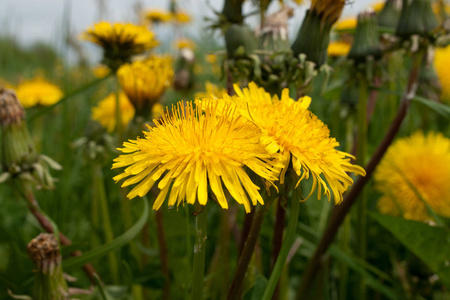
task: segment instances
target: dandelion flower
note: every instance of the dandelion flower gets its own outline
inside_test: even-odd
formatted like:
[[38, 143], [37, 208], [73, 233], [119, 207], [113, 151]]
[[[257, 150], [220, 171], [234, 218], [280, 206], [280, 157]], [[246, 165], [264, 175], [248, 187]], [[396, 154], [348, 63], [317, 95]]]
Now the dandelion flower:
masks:
[[328, 56], [332, 56], [336, 57], [341, 56], [347, 56], [350, 51], [351, 47], [351, 44], [347, 42], [341, 41], [335, 41], [330, 43], [327, 50]]
[[442, 87], [442, 99], [448, 103], [450, 100], [450, 69], [447, 67], [450, 63], [450, 46], [443, 48], [436, 48], [434, 60], [434, 66], [438, 76], [440, 82]]
[[153, 23], [162, 23], [169, 22], [172, 18], [172, 16], [170, 12], [162, 9], [150, 9], [145, 15], [146, 18]]
[[176, 49], [180, 49], [187, 48], [192, 50], [195, 48], [195, 44], [192, 40], [185, 38], [181, 38], [177, 40], [176, 40], [174, 44], [174, 45]]
[[205, 56], [205, 60], [210, 64], [215, 64], [217, 62], [217, 58], [218, 59], [216, 54], [208, 54]]
[[104, 51], [104, 55], [103, 62], [115, 71], [122, 63], [129, 62], [133, 55], [141, 54], [141, 53], [158, 45], [158, 42], [155, 40], [153, 32], [144, 27], [131, 24], [116, 23], [112, 24], [108, 22], [100, 22], [89, 28], [83, 33], [81, 37], [86, 40], [90, 41], [102, 47]]
[[326, 21], [326, 23], [331, 24], [335, 23], [340, 17], [345, 4], [346, 0], [311, 0], [311, 5], [310, 10], [316, 14], [322, 17], [322, 19]]
[[24, 108], [29, 108], [37, 105], [48, 106], [52, 105], [58, 102], [63, 96], [61, 89], [57, 86], [49, 82], [40, 77], [24, 82], [17, 87], [16, 92], [17, 96]]
[[439, 133], [431, 132], [425, 135], [419, 131], [408, 137], [397, 140], [388, 150], [374, 175], [377, 190], [383, 194], [377, 204], [382, 213], [394, 215], [403, 215], [403, 218], [423, 221], [431, 220], [423, 200], [439, 215], [450, 217], [450, 140]]
[[351, 17], [349, 18], [345, 18], [337, 22], [335, 26], [334, 25], [334, 30], [351, 30], [356, 28], [357, 24], [357, 20], [355, 17]]
[[206, 98], [210, 97], [214, 99], [221, 99], [226, 92], [226, 89], [220, 87], [208, 81], [206, 81], [205, 84], [206, 91], [204, 92], [198, 92], [195, 94], [195, 98]]
[[[106, 128], [108, 132], [113, 132], [116, 126], [117, 117], [116, 114], [116, 93], [111, 93], [104, 99], [99, 102], [97, 106], [92, 108], [92, 119], [97, 121]], [[135, 112], [133, 105], [130, 102], [125, 94], [122, 91], [119, 95], [119, 103], [121, 111], [121, 116], [122, 124], [125, 128], [132, 119], [133, 119]]]
[[98, 65], [93, 69], [93, 73], [96, 78], [103, 78], [110, 74], [111, 70], [106, 66], [101, 64], [99, 65]]
[[156, 127], [150, 127], [144, 132], [145, 138], [125, 142], [124, 147], [120, 149], [124, 154], [114, 160], [113, 168], [127, 167], [123, 173], [113, 178], [116, 182], [129, 176], [123, 183], [122, 187], [137, 184], [126, 197], [131, 198], [146, 195], [156, 182], [160, 192], [153, 205], [153, 209], [158, 210], [169, 193], [168, 206], [174, 206], [186, 202], [193, 205], [197, 200], [200, 205], [206, 205], [208, 198], [208, 186], [222, 208], [227, 209], [228, 205], [223, 188], [222, 182], [233, 198], [245, 207], [246, 212], [250, 212], [251, 206], [258, 203], [264, 204], [258, 188], [251, 180], [244, 168], [244, 166], [268, 181], [276, 180], [281, 166], [277, 159], [268, 154], [260, 142], [261, 132], [258, 128], [249, 122], [245, 122], [231, 107], [222, 107], [221, 114], [217, 114], [217, 105], [206, 105], [203, 113], [199, 107], [194, 108], [191, 101], [186, 104], [180, 101], [176, 107], [172, 107], [172, 114], [164, 113], [162, 119], [156, 121]]
[[375, 12], [379, 12], [384, 8], [385, 2], [383, 1], [378, 1], [374, 3], [370, 6], [373, 8]]
[[147, 117], [151, 111], [151, 107], [159, 100], [167, 88], [171, 86], [172, 80], [174, 73], [172, 66], [172, 59], [168, 56], [152, 56], [144, 61], [136, 61], [132, 63], [121, 66], [117, 73], [119, 81], [125, 93], [136, 109], [137, 114]]
[[[317, 188], [319, 200], [323, 190], [330, 200], [332, 193], [336, 203], [342, 202], [342, 195], [353, 182], [351, 177], [346, 173], [351, 172], [361, 175], [365, 175], [364, 169], [350, 163], [351, 155], [335, 149], [340, 144], [334, 139], [329, 136], [330, 132], [326, 125], [307, 109], [312, 99], [306, 96], [295, 101], [289, 97], [289, 90], [284, 88], [280, 100], [277, 96], [273, 97], [262, 88], [251, 82], [248, 88], [241, 89], [235, 85], [236, 96], [224, 95], [224, 99], [215, 100], [221, 103], [234, 103], [242, 115], [253, 122], [263, 131], [264, 135], [261, 141], [270, 153], [280, 153], [284, 158], [284, 166], [280, 176], [280, 183], [283, 184], [286, 171], [290, 165], [299, 177], [296, 188], [303, 179], [307, 179], [311, 176], [313, 180], [312, 188], [308, 198]], [[203, 106], [205, 101], [200, 99]]]
[[178, 23], [187, 23], [191, 22], [191, 18], [189, 14], [183, 11], [177, 11], [177, 12], [173, 14], [173, 20], [174, 20]]

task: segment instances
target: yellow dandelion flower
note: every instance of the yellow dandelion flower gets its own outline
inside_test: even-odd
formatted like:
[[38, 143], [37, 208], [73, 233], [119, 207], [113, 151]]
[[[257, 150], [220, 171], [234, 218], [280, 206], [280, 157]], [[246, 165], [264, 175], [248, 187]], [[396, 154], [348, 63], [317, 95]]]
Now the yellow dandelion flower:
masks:
[[348, 30], [355, 29], [357, 25], [357, 20], [355, 17], [351, 17], [349, 18], [345, 18], [337, 22], [335, 26], [334, 25], [334, 30]]
[[[376, 187], [383, 195], [378, 202], [378, 207], [382, 213], [394, 215], [403, 215], [403, 218], [424, 221], [431, 219], [426, 208], [420, 197], [438, 214], [443, 216], [450, 217], [450, 140], [439, 133], [429, 133], [425, 135], [421, 132], [416, 132], [412, 136], [397, 140], [388, 150], [374, 175]], [[420, 198], [414, 190], [419, 193]]]
[[59, 87], [49, 82], [42, 78], [38, 77], [37, 78], [24, 82], [19, 85], [16, 90], [16, 94], [24, 108], [32, 107], [37, 105], [48, 106], [52, 105], [56, 103], [63, 97], [63, 93]]
[[328, 55], [331, 56], [337, 57], [340, 56], [347, 56], [350, 51], [351, 47], [351, 44], [347, 42], [341, 41], [334, 41], [329, 44], [327, 51]]
[[223, 95], [227, 92], [225, 88], [220, 87], [208, 81], [205, 82], [205, 87], [206, 91], [204, 92], [198, 92], [195, 94], [195, 98], [200, 98], [198, 99], [207, 98], [219, 99], [223, 98]]
[[442, 99], [448, 103], [450, 100], [450, 68], [447, 67], [450, 63], [450, 46], [443, 48], [436, 48], [434, 60], [434, 66], [441, 84], [442, 90]]
[[195, 48], [195, 44], [192, 40], [185, 38], [180, 38], [174, 42], [174, 46], [176, 49], [180, 49], [187, 48], [192, 50]]
[[168, 206], [174, 206], [186, 202], [193, 205], [197, 200], [200, 205], [205, 205], [208, 201], [208, 186], [222, 208], [227, 209], [228, 203], [223, 189], [222, 182], [233, 198], [245, 207], [246, 212], [250, 212], [251, 206], [260, 203], [264, 203], [256, 185], [252, 181], [244, 169], [246, 167], [268, 181], [276, 181], [281, 166], [273, 156], [269, 155], [259, 141], [261, 137], [261, 131], [255, 126], [249, 122], [244, 122], [240, 116], [230, 107], [223, 107], [221, 114], [217, 114], [217, 105], [206, 106], [203, 113], [199, 107], [194, 108], [191, 102], [187, 103], [179, 102], [176, 107], [172, 107], [172, 114], [164, 113], [162, 119], [156, 122], [156, 127], [149, 127], [148, 131], [144, 131], [145, 138], [125, 142], [124, 147], [120, 149], [124, 154], [114, 160], [113, 168], [127, 167], [123, 173], [113, 178], [116, 182], [129, 176], [121, 187], [137, 184], [126, 197], [131, 198], [145, 196], [157, 181], [160, 192], [152, 208], [158, 210], [169, 193]]
[[344, 7], [346, 0], [311, 0], [311, 6], [310, 10], [317, 15], [321, 16], [322, 19], [327, 21], [328, 24], [332, 24], [336, 22], [340, 17]]
[[[92, 119], [98, 121], [102, 126], [106, 128], [108, 132], [113, 132], [116, 126], [116, 93], [111, 93], [105, 98], [99, 102], [97, 106], [92, 108]], [[135, 112], [134, 108], [126, 96], [122, 91], [119, 95], [119, 103], [121, 111], [121, 118], [123, 126], [125, 128], [132, 119], [133, 119]]]
[[171, 84], [174, 73], [172, 66], [172, 59], [168, 56], [152, 56], [144, 61], [136, 61], [130, 64], [125, 64], [118, 70], [117, 75], [120, 83], [125, 93], [136, 109], [136, 113], [147, 117], [151, 111], [151, 107], [156, 103]]
[[103, 65], [98, 65], [93, 69], [93, 73], [96, 78], [103, 78], [110, 74], [111, 70], [107, 66]]
[[379, 12], [384, 8], [385, 2], [386, 1], [378, 1], [374, 3], [371, 6], [371, 8], [373, 8], [375, 12]]
[[186, 12], [182, 11], [178, 11], [172, 15], [173, 19], [173, 20], [178, 23], [187, 23], [191, 22], [191, 18], [189, 14]]
[[216, 63], [218, 59], [216, 54], [208, 54], [205, 56], [205, 60], [209, 63], [212, 64]]
[[172, 18], [172, 16], [170, 12], [162, 9], [149, 9], [145, 15], [146, 18], [153, 23], [162, 23], [169, 22]]
[[[311, 97], [304, 97], [296, 101], [290, 98], [288, 89], [283, 89], [280, 100], [277, 96], [273, 97], [262, 88], [251, 82], [248, 87], [242, 90], [235, 85], [236, 96], [231, 97], [227, 95], [223, 98], [215, 101], [226, 103], [232, 102], [236, 105], [240, 113], [255, 124], [263, 131], [264, 135], [261, 141], [270, 153], [279, 153], [283, 155], [285, 163], [280, 176], [280, 183], [283, 184], [286, 171], [290, 165], [300, 178], [296, 187], [303, 179], [307, 179], [311, 176], [313, 180], [312, 188], [308, 198], [317, 188], [319, 200], [323, 192], [330, 199], [332, 193], [337, 204], [343, 201], [342, 195], [353, 182], [351, 177], [346, 173], [351, 172], [361, 175], [365, 175], [364, 169], [356, 165], [351, 164], [350, 159], [355, 158], [347, 153], [334, 149], [340, 145], [335, 139], [329, 136], [330, 132], [326, 125], [308, 110], [311, 101]], [[206, 102], [201, 99], [201, 103]]]
[[153, 33], [143, 26], [139, 26], [132, 24], [128, 24], [116, 23], [112, 24], [108, 22], [100, 22], [87, 29], [81, 36], [81, 38], [92, 42], [102, 47], [104, 51], [103, 63], [109, 66], [111, 69], [115, 70], [122, 64], [129, 61], [133, 55], [141, 54], [141, 53], [158, 45]]

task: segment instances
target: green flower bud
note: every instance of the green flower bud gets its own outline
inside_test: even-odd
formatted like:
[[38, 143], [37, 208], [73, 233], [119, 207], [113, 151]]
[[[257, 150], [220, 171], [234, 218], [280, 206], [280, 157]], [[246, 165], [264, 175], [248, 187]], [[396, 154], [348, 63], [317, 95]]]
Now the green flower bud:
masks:
[[376, 15], [373, 9], [369, 9], [364, 12], [358, 15], [358, 21], [354, 38], [354, 42], [348, 56], [349, 59], [353, 59], [358, 62], [365, 61], [367, 57], [371, 56], [375, 58], [381, 57], [381, 51], [379, 39], [379, 35], [377, 22]]
[[400, 19], [396, 31], [396, 35], [400, 37], [407, 38], [412, 35], [416, 35], [429, 36], [433, 30], [439, 25], [437, 18], [433, 12], [431, 2], [430, 0], [403, 0], [403, 5], [401, 14]]

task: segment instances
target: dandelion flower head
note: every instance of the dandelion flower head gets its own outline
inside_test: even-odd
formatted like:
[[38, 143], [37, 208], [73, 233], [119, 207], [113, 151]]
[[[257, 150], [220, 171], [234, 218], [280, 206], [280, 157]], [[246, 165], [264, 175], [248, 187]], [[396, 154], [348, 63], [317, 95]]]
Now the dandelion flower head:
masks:
[[328, 56], [338, 57], [341, 56], [347, 56], [350, 51], [351, 47], [351, 44], [347, 42], [343, 41], [332, 41], [328, 46], [327, 50]]
[[117, 72], [118, 79], [125, 93], [136, 108], [136, 113], [142, 115], [148, 116], [152, 106], [158, 101], [166, 90], [171, 85], [174, 73], [172, 65], [172, 59], [168, 56], [158, 56], [154, 55], [143, 61], [136, 61], [132, 63], [122, 65]]
[[103, 78], [110, 74], [111, 70], [106, 66], [102, 64], [100, 64], [93, 68], [93, 73], [96, 78]]
[[206, 91], [204, 92], [198, 92], [195, 94], [195, 98], [206, 98], [211, 97], [215, 99], [219, 99], [223, 98], [223, 95], [226, 94], [226, 89], [222, 87], [220, 87], [208, 81], [205, 82], [205, 87]]
[[155, 40], [154, 34], [145, 27], [127, 23], [128, 24], [119, 23], [99, 22], [86, 30], [81, 36], [84, 39], [92, 42], [102, 47], [104, 51], [103, 63], [104, 63], [114, 70], [116, 70], [122, 64], [130, 61], [131, 57], [134, 55], [140, 54], [158, 45], [158, 41]]
[[[113, 132], [116, 127], [117, 118], [116, 111], [116, 93], [111, 93], [105, 98], [99, 102], [97, 106], [92, 108], [92, 119], [98, 121], [102, 126], [106, 128], [108, 132]], [[126, 95], [122, 92], [120, 92], [119, 97], [119, 104], [121, 111], [121, 118], [122, 124], [125, 128], [133, 118], [135, 113], [135, 109], [128, 99]]]
[[163, 23], [171, 21], [172, 17], [171, 13], [168, 11], [161, 9], [155, 9], [157, 8], [148, 10], [146, 14], [145, 15], [146, 19], [153, 23]]
[[[330, 137], [328, 127], [308, 110], [311, 101], [311, 97], [304, 97], [296, 101], [290, 98], [288, 89], [284, 89], [280, 99], [276, 96], [272, 96], [253, 82], [247, 87], [242, 90], [235, 85], [236, 95], [231, 97], [225, 94], [223, 99], [216, 100], [220, 103], [232, 102], [236, 105], [242, 115], [256, 124], [262, 131], [264, 135], [261, 141], [266, 147], [269, 153], [280, 153], [284, 158], [284, 166], [280, 176], [280, 183], [284, 183], [285, 174], [290, 164], [299, 178], [297, 185], [304, 179], [312, 177], [313, 183], [309, 197], [317, 188], [319, 200], [323, 192], [330, 199], [332, 193], [336, 203], [341, 203], [342, 195], [354, 181], [346, 172], [352, 172], [361, 175], [365, 175], [365, 171], [361, 167], [351, 164], [350, 160], [353, 156], [335, 149], [339, 144], [335, 139]], [[201, 104], [205, 100], [200, 100]]]
[[185, 38], [179, 38], [181, 39], [177, 39], [174, 43], [174, 45], [176, 49], [180, 49], [187, 48], [192, 50], [195, 48], [195, 44], [192, 40]]
[[279, 162], [279, 158], [269, 154], [260, 143], [261, 131], [254, 125], [244, 120], [230, 107], [222, 107], [221, 114], [217, 114], [217, 105], [205, 106], [203, 111], [198, 107], [194, 108], [192, 102], [185, 103], [181, 102], [172, 107], [172, 113], [165, 112], [160, 120], [156, 120], [156, 127], [150, 127], [144, 132], [145, 138], [125, 142], [124, 147], [120, 149], [124, 154], [114, 160], [113, 168], [119, 168], [126, 167], [123, 173], [113, 178], [116, 182], [128, 177], [123, 183], [122, 187], [137, 184], [126, 197], [131, 199], [137, 196], [143, 197], [157, 183], [160, 192], [153, 206], [155, 210], [159, 209], [169, 193], [168, 206], [180, 205], [185, 202], [193, 205], [196, 201], [201, 205], [205, 205], [208, 201], [208, 186], [222, 208], [227, 209], [228, 205], [222, 183], [234, 199], [245, 207], [246, 212], [250, 212], [251, 206], [260, 203], [264, 203], [256, 185], [252, 181], [244, 168], [245, 166], [264, 179], [272, 182], [276, 180], [282, 166]]
[[371, 6], [374, 10], [375, 12], [379, 12], [384, 8], [385, 2], [383, 1], [376, 1], [378, 2], [374, 2]]
[[174, 13], [172, 17], [175, 22], [180, 23], [189, 23], [191, 22], [191, 18], [189, 14], [187, 12], [183, 11], [178, 11]]
[[334, 30], [351, 30], [356, 28], [357, 24], [357, 18], [353, 17], [348, 17], [350, 18], [344, 18], [338, 21], [334, 27]]
[[382, 193], [382, 197], [378, 200], [378, 207], [382, 213], [403, 217], [409, 219], [424, 221], [431, 219], [423, 200], [438, 214], [448, 217], [450, 216], [450, 140], [439, 133], [432, 132], [425, 134], [419, 131], [408, 137], [397, 140], [388, 150], [385, 156], [374, 174], [376, 189]]
[[335, 23], [340, 17], [342, 12], [345, 5], [346, 0], [311, 0], [311, 5], [310, 10], [321, 17], [326, 23], [331, 25]]
[[447, 67], [450, 63], [450, 46], [443, 48], [436, 48], [434, 60], [434, 66], [438, 76], [440, 82], [442, 87], [442, 99], [446, 102], [450, 102], [450, 69]]
[[24, 108], [29, 108], [37, 105], [48, 106], [52, 105], [56, 103], [63, 97], [63, 93], [59, 87], [49, 82], [42, 78], [38, 77], [36, 78], [22, 83], [16, 88], [16, 93], [21, 103]]

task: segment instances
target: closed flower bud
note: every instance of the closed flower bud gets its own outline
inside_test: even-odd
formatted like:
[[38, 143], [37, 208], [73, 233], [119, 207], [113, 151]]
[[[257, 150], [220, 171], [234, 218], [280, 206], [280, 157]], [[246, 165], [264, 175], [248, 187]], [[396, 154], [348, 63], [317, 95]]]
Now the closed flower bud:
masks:
[[400, 19], [396, 31], [396, 35], [405, 38], [407, 38], [412, 35], [418, 35], [429, 36], [433, 30], [439, 25], [436, 17], [433, 12], [430, 0], [403, 0], [403, 5], [401, 14]]
[[378, 27], [375, 13], [373, 9], [369, 9], [364, 12], [358, 15], [358, 21], [353, 44], [349, 54], [348, 53], [348, 58], [357, 61], [365, 61], [367, 57], [371, 56], [378, 59], [381, 55], [381, 51], [380, 47]]

